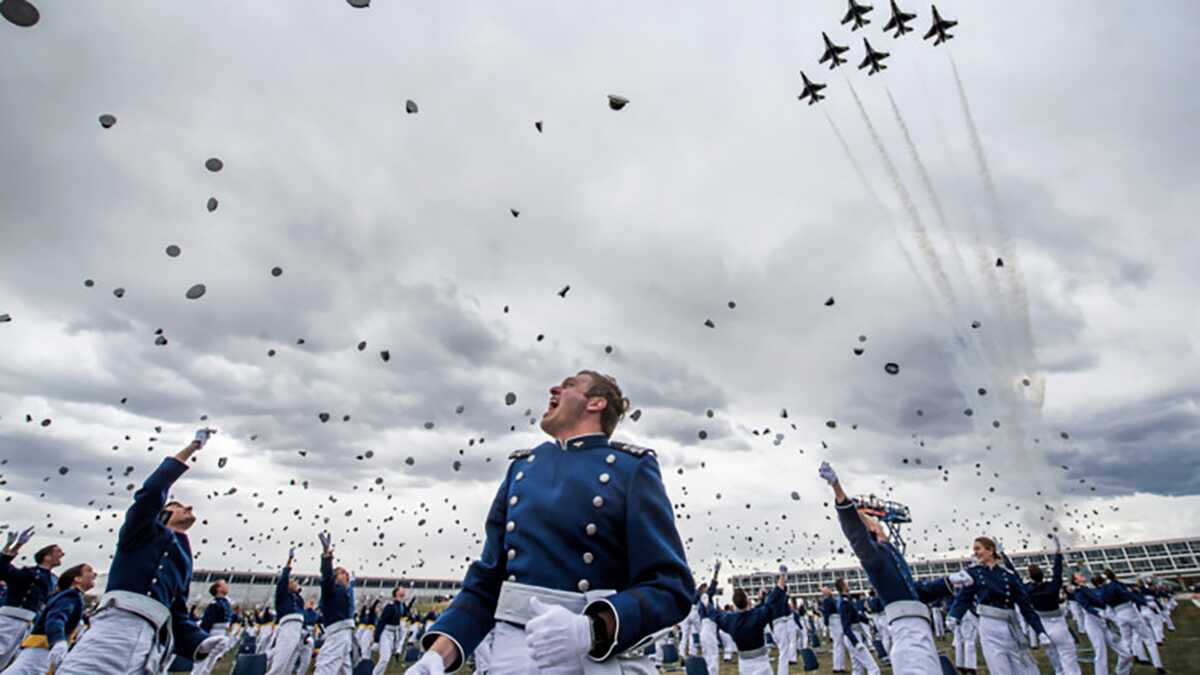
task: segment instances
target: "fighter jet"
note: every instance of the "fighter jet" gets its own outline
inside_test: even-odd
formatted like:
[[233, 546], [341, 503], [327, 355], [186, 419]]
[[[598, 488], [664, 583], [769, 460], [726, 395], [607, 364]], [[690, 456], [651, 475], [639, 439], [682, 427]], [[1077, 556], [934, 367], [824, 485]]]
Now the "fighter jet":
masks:
[[871, 22], [865, 18], [866, 14], [873, 10], [873, 6], [867, 5], [859, 5], [853, 0], [848, 0], [849, 5], [847, 13], [841, 21], [843, 25], [853, 21], [854, 24], [851, 28], [852, 31], [862, 27]]
[[846, 62], [845, 58], [840, 57], [841, 54], [849, 50], [849, 46], [839, 46], [834, 44], [827, 35], [826, 33], [822, 32], [822, 36], [825, 44], [825, 51], [819, 60], [819, 64], [829, 61], [831, 70]]
[[935, 36], [934, 46], [941, 44], [945, 41], [954, 38], [947, 31], [957, 25], [958, 21], [948, 20], [941, 18], [935, 6], [931, 5], [933, 16], [933, 24], [923, 38], [927, 40]]
[[898, 38], [907, 33], [914, 30], [904, 24], [916, 18], [916, 14], [905, 13], [898, 7], [895, 0], [891, 0], [891, 5], [892, 15], [890, 19], [884, 26], [884, 31], [895, 30], [894, 38]]
[[804, 87], [803, 91], [798, 97], [799, 101], [809, 97], [808, 103], [810, 106], [827, 97], [819, 93], [822, 89], [826, 88], [825, 84], [810, 81], [802, 71], [801, 76], [804, 83]]
[[868, 40], [864, 38], [864, 43], [867, 53], [863, 60], [857, 68], [862, 69], [867, 68], [869, 64], [871, 69], [867, 72], [869, 76], [888, 68], [881, 62], [891, 54], [873, 50]]

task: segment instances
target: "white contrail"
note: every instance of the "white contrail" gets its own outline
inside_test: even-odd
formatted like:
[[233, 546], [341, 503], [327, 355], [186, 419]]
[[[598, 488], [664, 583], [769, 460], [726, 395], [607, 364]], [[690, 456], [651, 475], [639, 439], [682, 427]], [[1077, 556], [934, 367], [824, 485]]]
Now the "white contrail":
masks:
[[961, 106], [968, 130], [976, 162], [990, 202], [1001, 256], [1007, 268], [1006, 280], [1012, 289], [1014, 314], [1020, 330], [1022, 356], [1025, 362], [1020, 365], [1024, 372], [1033, 373], [1036, 369], [1036, 359], [1033, 347], [1033, 338], [1028, 297], [1011, 233], [1004, 224], [999, 197], [987, 161], [980, 136], [972, 115], [965, 89], [953, 57], [948, 54]]

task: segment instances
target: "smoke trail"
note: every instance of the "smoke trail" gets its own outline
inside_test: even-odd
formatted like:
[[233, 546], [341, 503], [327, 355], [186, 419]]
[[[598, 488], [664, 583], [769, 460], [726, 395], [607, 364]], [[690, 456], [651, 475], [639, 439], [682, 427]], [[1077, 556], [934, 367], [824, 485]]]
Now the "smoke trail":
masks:
[[[1012, 303], [1021, 332], [1021, 346], [1025, 363], [1021, 365], [1026, 372], [1033, 372], [1036, 367], [1028, 297], [1011, 234], [1004, 225], [999, 197], [988, 165], [979, 133], [971, 112], [967, 96], [954, 59], [951, 54], [949, 58], [961, 106], [968, 130], [975, 159], [993, 211], [993, 218], [1002, 258], [1010, 268], [1006, 276], [1014, 297]], [[1040, 403], [1037, 412], [1040, 412]]]
[[846, 81], [860, 114], [904, 208], [910, 222], [918, 248], [933, 272], [934, 286], [951, 309], [951, 315], [957, 320], [960, 314], [958, 301], [939, 257], [929, 238], [928, 232], [921, 220], [919, 212], [910, 194], [902, 182], [898, 172], [877, 131], [870, 119], [855, 88], [847, 77]]
[[868, 179], [861, 165], [852, 151], [840, 130], [826, 109], [822, 106], [822, 111], [854, 171], [860, 184], [866, 191], [875, 205], [892, 226], [893, 231], [897, 236], [897, 242], [906, 263], [910, 271], [917, 280], [919, 286], [928, 303], [940, 315], [942, 314], [927, 281], [919, 271], [910, 251], [898, 234], [891, 217], [891, 213], [875, 190], [872, 183]]

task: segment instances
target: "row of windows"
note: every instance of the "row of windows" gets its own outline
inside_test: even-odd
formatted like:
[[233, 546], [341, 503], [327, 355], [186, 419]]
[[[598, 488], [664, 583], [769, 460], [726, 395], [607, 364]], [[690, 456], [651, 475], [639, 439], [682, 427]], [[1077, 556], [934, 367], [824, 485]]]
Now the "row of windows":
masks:
[[[455, 580], [374, 578], [358, 578], [355, 582], [357, 587], [367, 589], [377, 588], [382, 589], [390, 589], [400, 584], [413, 589], [442, 590], [458, 590], [462, 582]], [[193, 574], [193, 583], [207, 584], [220, 579], [225, 579], [232, 585], [271, 586], [275, 584], [277, 576], [258, 573], [228, 573], [199, 570]], [[292, 575], [302, 586], [311, 587], [319, 584], [320, 578], [315, 575]]]

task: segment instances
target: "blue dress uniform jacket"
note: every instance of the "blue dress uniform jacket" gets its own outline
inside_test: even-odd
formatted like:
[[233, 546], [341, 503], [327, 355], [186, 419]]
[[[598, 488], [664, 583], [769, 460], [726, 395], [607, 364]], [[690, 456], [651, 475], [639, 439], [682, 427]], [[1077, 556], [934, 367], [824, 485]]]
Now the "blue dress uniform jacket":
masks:
[[33, 624], [32, 635], [45, 635], [50, 646], [68, 638], [76, 629], [82, 617], [84, 602], [83, 593], [75, 588], [70, 588], [52, 595]]
[[217, 624], [228, 624], [232, 622], [233, 616], [232, 606], [226, 597], [216, 597], [206, 608], [203, 614], [200, 624], [201, 629], [207, 632], [212, 630], [213, 626]]
[[298, 592], [290, 592], [289, 587], [291, 568], [285, 565], [276, 584], [274, 600], [276, 614], [280, 619], [291, 614], [303, 613], [304, 601], [302, 595]]
[[877, 594], [876, 596], [872, 596], [867, 600], [866, 607], [871, 614], [878, 616], [884, 614], [884, 604]]
[[604, 434], [592, 434], [513, 453], [512, 461], [487, 516], [485, 549], [465, 575], [462, 590], [422, 641], [427, 648], [440, 633], [455, 641], [465, 659], [493, 627], [498, 594], [504, 580], [562, 591], [613, 590], [617, 593], [591, 603], [584, 611], [592, 614], [602, 602], [610, 606], [617, 621], [616, 639], [606, 654], [592, 657], [602, 660], [628, 649], [655, 632], [679, 622], [687, 615], [695, 588], [654, 452], [609, 440]]
[[819, 606], [825, 626], [829, 628], [830, 624], [831, 618], [837, 614], [837, 599], [833, 596], [822, 598]]
[[355, 604], [352, 584], [345, 586], [337, 584], [331, 556], [323, 556], [321, 560], [321, 583], [320, 612], [323, 625], [327, 627], [340, 621], [353, 618]]
[[858, 645], [859, 640], [853, 629], [853, 623], [866, 623], [866, 618], [862, 613], [857, 604], [854, 600], [847, 596], [841, 596], [837, 601], [837, 612], [843, 631], [845, 638], [854, 646]]
[[1131, 592], [1129, 588], [1119, 581], [1109, 581], [1096, 590], [1097, 595], [1107, 607], [1115, 607], [1122, 604], [1129, 603], [1133, 603], [1139, 607], [1145, 604], [1144, 599], [1138, 594]]
[[697, 609], [698, 616], [701, 620], [708, 619], [715, 620], [715, 615], [721, 611], [715, 604], [713, 600], [713, 596], [719, 596], [722, 591], [714, 584], [710, 584], [709, 588], [699, 596], [700, 600]]
[[120, 532], [106, 587], [106, 591], [127, 591], [152, 598], [170, 610], [175, 654], [191, 659], [197, 647], [208, 636], [190, 619], [186, 603], [192, 575], [192, 555], [187, 535], [169, 530], [159, 519], [171, 486], [189, 467], [175, 458], [166, 458], [134, 495], [134, 503], [129, 509]]
[[4, 599], [4, 605], [25, 609], [35, 613], [39, 612], [54, 591], [57, 581], [57, 576], [47, 569], [37, 566], [18, 568], [13, 565], [14, 556], [0, 554], [0, 579], [7, 583], [7, 594]]
[[393, 601], [386, 605], [381, 612], [378, 620], [375, 624], [374, 638], [376, 642], [380, 641], [383, 632], [387, 627], [399, 625], [404, 617], [408, 615], [408, 609], [407, 604], [402, 601]]
[[[920, 601], [928, 604], [953, 595], [953, 588], [945, 578], [922, 581], [916, 581], [903, 555], [889, 542], [879, 543], [860, 518], [852, 501], [836, 503], [836, 509], [840, 525], [853, 550], [858, 558], [867, 577], [883, 606], [899, 601]], [[822, 607], [823, 613], [825, 605], [823, 601]]]
[[1016, 574], [1000, 565], [991, 568], [981, 565], [975, 565], [965, 569], [975, 581], [973, 585], [963, 587], [958, 593], [952, 607], [951, 616], [957, 620], [961, 620], [971, 602], [1003, 609], [1018, 609], [1028, 624], [1037, 634], [1044, 634], [1045, 631], [1040, 618], [1030, 603], [1024, 584]]
[[761, 648], [766, 644], [764, 630], [774, 618], [785, 615], [787, 610], [787, 592], [775, 585], [762, 603], [746, 611], [715, 611], [713, 618], [720, 630], [731, 636], [739, 651], [746, 651]]
[[311, 627], [320, 622], [320, 614], [316, 609], [306, 608], [303, 610], [304, 622], [305, 627]]
[[1053, 565], [1053, 570], [1049, 579], [1028, 586], [1028, 594], [1030, 602], [1034, 609], [1041, 612], [1052, 612], [1059, 609], [1062, 584], [1063, 558], [1062, 553], [1056, 553]]

